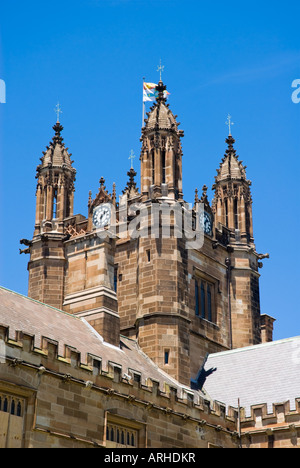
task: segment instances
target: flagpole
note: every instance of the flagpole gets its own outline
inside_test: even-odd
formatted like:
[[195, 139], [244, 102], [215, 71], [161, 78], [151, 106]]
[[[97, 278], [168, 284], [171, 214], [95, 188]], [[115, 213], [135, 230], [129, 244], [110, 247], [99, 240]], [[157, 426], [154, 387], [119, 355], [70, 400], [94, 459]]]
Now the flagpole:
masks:
[[143, 77], [143, 109], [142, 124], [142, 129], [144, 126], [145, 110], [144, 94], [144, 85], [145, 77]]

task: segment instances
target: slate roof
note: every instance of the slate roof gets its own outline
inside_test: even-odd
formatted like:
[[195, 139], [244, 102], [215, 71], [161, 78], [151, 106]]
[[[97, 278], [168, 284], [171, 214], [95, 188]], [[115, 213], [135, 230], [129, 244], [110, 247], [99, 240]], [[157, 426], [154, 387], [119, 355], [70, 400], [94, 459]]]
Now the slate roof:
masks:
[[268, 412], [272, 413], [272, 404], [290, 401], [290, 409], [295, 410], [295, 399], [300, 397], [300, 336], [258, 345], [218, 353], [209, 355], [205, 367], [206, 372], [212, 368], [218, 369], [208, 376], [203, 386], [213, 400], [217, 400], [229, 406], [237, 407], [239, 398], [241, 407], [245, 408], [246, 416], [251, 416], [250, 409], [251, 405], [267, 403]]
[[65, 357], [65, 345], [69, 346], [81, 353], [81, 362], [87, 365], [87, 355], [90, 354], [101, 359], [103, 371], [107, 371], [109, 361], [122, 366], [122, 377], [125, 373], [130, 374], [130, 369], [141, 375], [141, 384], [146, 385], [148, 378], [158, 381], [160, 390], [165, 392], [165, 383], [178, 390], [178, 397], [182, 398], [184, 390], [195, 395], [195, 403], [200, 396], [208, 399], [206, 395], [197, 391], [193, 392], [190, 388], [182, 385], [162, 370], [144, 354], [135, 341], [121, 336], [120, 348], [104, 342], [104, 340], [86, 320], [62, 311], [1, 287], [0, 288], [0, 326], [9, 327], [9, 339], [15, 340], [17, 330], [33, 336], [35, 348], [41, 348], [41, 339], [45, 337], [58, 343], [58, 355]]

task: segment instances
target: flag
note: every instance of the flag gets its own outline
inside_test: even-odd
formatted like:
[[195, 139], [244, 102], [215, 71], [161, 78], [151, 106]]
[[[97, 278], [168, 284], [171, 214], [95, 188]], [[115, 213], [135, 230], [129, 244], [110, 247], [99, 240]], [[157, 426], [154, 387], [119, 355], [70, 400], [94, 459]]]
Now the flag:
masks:
[[[155, 101], [155, 100], [158, 96], [158, 91], [156, 90], [157, 84], [153, 83], [148, 83], [144, 82], [143, 85], [143, 102], [150, 101]], [[164, 92], [164, 97], [167, 99], [170, 94], [169, 92], [165, 91]]]
[[157, 85], [153, 83], [145, 83], [144, 81], [143, 86], [143, 100], [144, 102], [149, 101], [155, 101], [155, 100], [158, 95], [156, 88]]

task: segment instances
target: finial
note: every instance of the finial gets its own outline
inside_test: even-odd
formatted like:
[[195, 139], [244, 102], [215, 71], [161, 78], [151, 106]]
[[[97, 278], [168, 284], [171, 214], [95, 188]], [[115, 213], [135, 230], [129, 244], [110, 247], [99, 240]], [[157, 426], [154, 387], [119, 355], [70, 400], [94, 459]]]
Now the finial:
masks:
[[198, 190], [196, 187], [195, 192], [195, 202], [194, 200], [195, 206], [198, 202], [199, 204]]
[[54, 145], [58, 144], [62, 145], [63, 143], [63, 139], [61, 135], [62, 129], [63, 131], [63, 126], [61, 125], [59, 121], [57, 121], [55, 125], [52, 127], [55, 132], [55, 134], [53, 138], [52, 137], [52, 142], [50, 142], [50, 146], [54, 144]]
[[55, 110], [54, 110], [57, 115], [57, 123], [61, 122], [59, 120], [59, 114], [62, 113], [62, 112], [59, 102], [58, 102], [55, 108]]
[[104, 186], [105, 182], [105, 180], [102, 176], [99, 181], [100, 187], [101, 188], [105, 189], [105, 184]]
[[132, 160], [131, 161], [131, 169], [133, 169], [133, 159], [135, 158], [134, 151], [131, 149], [130, 155], [128, 159]]
[[229, 113], [228, 115], [226, 123], [227, 126], [228, 124], [229, 129], [229, 136], [231, 136], [231, 126], [234, 125], [234, 122], [231, 121], [231, 117]]
[[89, 193], [88, 204], [89, 207], [91, 205], [92, 201], [92, 191], [90, 189]]
[[157, 69], [157, 70], [160, 74], [160, 81], [162, 81], [162, 73], [164, 70], [164, 64], [163, 66], [160, 58], [160, 64]]
[[205, 209], [208, 209], [209, 205], [208, 197], [207, 196], [207, 192], [208, 188], [205, 184], [202, 188], [202, 195], [200, 199], [200, 202], [204, 204]]
[[168, 94], [166, 90], [166, 85], [164, 85], [162, 81], [159, 81], [158, 85], [156, 86], [156, 90], [158, 94], [157, 97], [157, 102], [163, 102], [165, 103], [167, 99]]
[[113, 182], [112, 198], [112, 199], [114, 207], [116, 204], [116, 184], [117, 183]]

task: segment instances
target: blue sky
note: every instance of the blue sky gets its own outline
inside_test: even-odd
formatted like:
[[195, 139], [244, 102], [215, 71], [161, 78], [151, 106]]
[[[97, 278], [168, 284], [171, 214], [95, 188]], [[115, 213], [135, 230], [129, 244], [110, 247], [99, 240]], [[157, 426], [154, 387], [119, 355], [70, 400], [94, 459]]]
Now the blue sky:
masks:
[[225, 124], [228, 113], [232, 114], [236, 153], [247, 167], [247, 175], [252, 184], [255, 241], [258, 252], [271, 254], [261, 270], [261, 311], [276, 318], [274, 339], [300, 335], [299, 306], [299, 250], [297, 243], [299, 228], [299, 191], [298, 186], [300, 138], [300, 105], [292, 102], [292, 81], [300, 78], [299, 2], [226, 2], [132, 0], [34, 1], [2, 2], [0, 22], [0, 79], [6, 80], [7, 102], [0, 105], [0, 152], [1, 260], [0, 285], [27, 295], [27, 256], [19, 254], [19, 239], [32, 237], [35, 217], [35, 171], [42, 153], [52, 137], [55, 118], [54, 109], [58, 99], [62, 107], [61, 121], [64, 127], [63, 138], [73, 157], [77, 173], [75, 200], [75, 212], [87, 215], [88, 190], [98, 191], [100, 177], [104, 175], [108, 189], [114, 181], [120, 194], [126, 184], [130, 166], [129, 155], [132, 148], [137, 156], [134, 163], [139, 176], [140, 133], [142, 120], [142, 80], [158, 82], [157, 66], [161, 58], [165, 67], [163, 78], [171, 94], [169, 102], [185, 133], [183, 140], [183, 186], [185, 201], [194, 201], [194, 188], [200, 189], [205, 183], [210, 189], [226, 147], [227, 128]]

